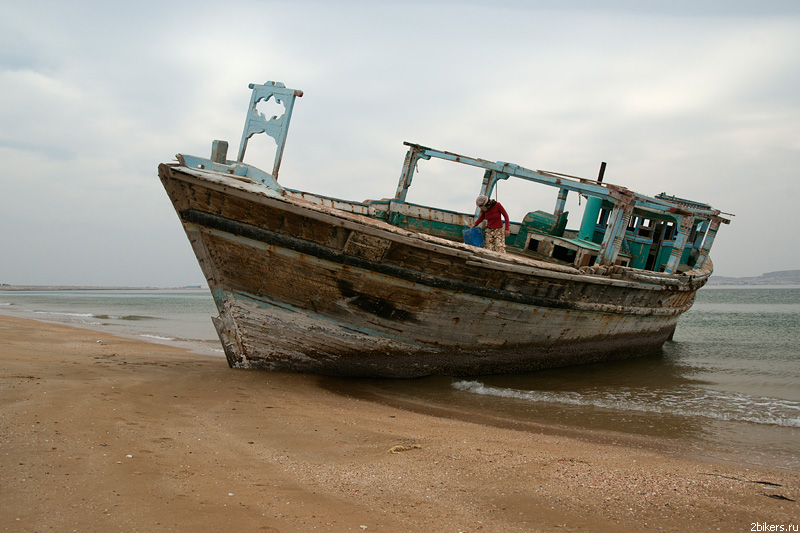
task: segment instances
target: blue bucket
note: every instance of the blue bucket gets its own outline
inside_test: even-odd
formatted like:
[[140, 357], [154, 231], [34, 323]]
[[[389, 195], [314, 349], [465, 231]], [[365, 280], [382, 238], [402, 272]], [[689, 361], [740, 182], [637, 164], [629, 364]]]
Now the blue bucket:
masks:
[[466, 244], [478, 247], [483, 247], [484, 243], [482, 231], [479, 227], [471, 227], [463, 230], [463, 237]]

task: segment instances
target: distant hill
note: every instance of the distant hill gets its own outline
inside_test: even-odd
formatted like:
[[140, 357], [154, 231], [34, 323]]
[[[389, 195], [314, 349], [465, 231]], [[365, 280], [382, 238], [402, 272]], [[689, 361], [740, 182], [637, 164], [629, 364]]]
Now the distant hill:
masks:
[[728, 277], [712, 275], [707, 284], [708, 285], [800, 285], [800, 270], [787, 270], [765, 273], [755, 277]]

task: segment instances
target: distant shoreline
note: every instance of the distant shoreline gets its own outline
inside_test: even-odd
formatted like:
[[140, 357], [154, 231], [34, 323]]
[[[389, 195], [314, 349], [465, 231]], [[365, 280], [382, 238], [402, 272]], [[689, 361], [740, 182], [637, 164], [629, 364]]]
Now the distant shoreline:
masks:
[[710, 280], [703, 288], [722, 288], [727, 287], [754, 288], [758, 287], [769, 288], [793, 288], [800, 287], [800, 281], [762, 282], [738, 281], [714, 281]]
[[716, 276], [712, 275], [708, 281], [707, 286], [775, 286], [800, 285], [800, 270], [785, 270], [765, 273], [758, 276], [746, 277], [734, 277]]
[[142, 290], [208, 290], [207, 286], [196, 285], [177, 287], [138, 287], [116, 286], [69, 286], [47, 285], [0, 285], [0, 291], [57, 291], [80, 290], [90, 291], [127, 290], [133, 291]]
[[[786, 270], [765, 273], [758, 276], [742, 277], [711, 276], [706, 285], [708, 287], [732, 286], [751, 287], [755, 286], [774, 287], [800, 286], [800, 270]], [[156, 287], [152, 286], [142, 287], [118, 286], [77, 286], [55, 285], [22, 285], [0, 284], [0, 291], [50, 291], [83, 290], [89, 291], [96, 290], [199, 290], [208, 290], [207, 285], [187, 285], [179, 287]]]

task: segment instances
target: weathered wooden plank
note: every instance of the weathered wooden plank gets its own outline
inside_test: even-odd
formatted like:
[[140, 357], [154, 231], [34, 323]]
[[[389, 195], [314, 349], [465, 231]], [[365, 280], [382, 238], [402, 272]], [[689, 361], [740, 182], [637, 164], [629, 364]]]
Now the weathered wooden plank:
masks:
[[186, 229], [221, 313], [217, 325], [230, 365], [351, 375], [413, 376], [434, 373], [475, 373], [528, 370], [626, 356], [659, 347], [673, 333], [678, 315], [690, 306], [694, 292], [688, 284], [629, 280], [585, 274], [571, 268], [543, 268], [542, 262], [485, 252], [432, 237], [418, 238], [412, 233], [354, 215], [333, 213], [325, 206], [306, 206], [249, 189], [248, 183], [221, 184], [207, 176], [187, 175], [174, 167], [161, 166], [161, 176]]

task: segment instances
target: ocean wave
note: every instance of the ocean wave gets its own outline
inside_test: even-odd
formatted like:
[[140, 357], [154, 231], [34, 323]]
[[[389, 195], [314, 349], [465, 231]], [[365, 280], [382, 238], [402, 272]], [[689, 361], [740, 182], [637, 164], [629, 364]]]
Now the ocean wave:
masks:
[[41, 314], [59, 316], [83, 317], [88, 318], [93, 318], [96, 316], [91, 313], [81, 313], [65, 312], [43, 311], [34, 311], [35, 314]]
[[644, 390], [618, 390], [613, 392], [591, 391], [584, 393], [565, 391], [561, 392], [525, 390], [486, 386], [478, 381], [457, 381], [452, 384], [453, 388], [474, 394], [520, 400], [532, 403], [544, 403], [590, 407], [622, 411], [698, 417], [727, 421], [738, 421], [787, 427], [800, 427], [800, 402], [764, 397], [752, 397], [735, 393], [688, 387], [677, 391]]
[[74, 312], [52, 311], [40, 311], [32, 311], [36, 314], [40, 314], [58, 316], [71, 317], [92, 318], [100, 320], [118, 320], [131, 321], [152, 320], [156, 320], [156, 317], [144, 315], [114, 315], [106, 314], [84, 313]]
[[157, 318], [152, 316], [140, 315], [92, 315], [96, 318], [101, 319], [109, 319], [131, 321], [150, 320], [154, 320]]
[[151, 334], [140, 334], [139, 336], [141, 337], [153, 339], [157, 340], [170, 341], [174, 341], [178, 339], [171, 337], [160, 336]]

